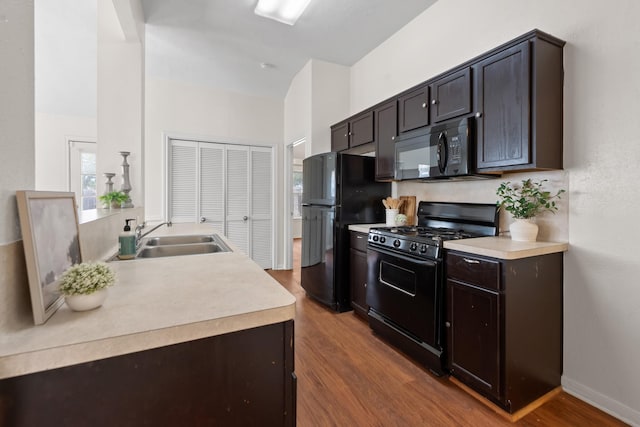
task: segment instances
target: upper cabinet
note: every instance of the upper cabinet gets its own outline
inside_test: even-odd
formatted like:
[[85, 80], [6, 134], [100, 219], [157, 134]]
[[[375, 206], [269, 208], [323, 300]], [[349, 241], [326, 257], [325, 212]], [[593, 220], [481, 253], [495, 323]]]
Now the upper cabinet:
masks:
[[331, 150], [336, 152], [346, 150], [349, 148], [349, 123], [346, 121], [335, 125], [331, 127]]
[[391, 98], [332, 127], [332, 148], [335, 152], [359, 147], [351, 152], [364, 152], [376, 150], [376, 180], [394, 180], [394, 144], [397, 136], [409, 131], [462, 117], [473, 117], [470, 137], [474, 142], [475, 172], [479, 174], [497, 174], [508, 172], [563, 169], [563, 41], [538, 30], [533, 30]]
[[398, 127], [400, 132], [405, 132], [425, 126], [429, 124], [429, 89], [428, 84], [420, 87], [402, 95], [398, 99], [398, 108], [399, 112], [398, 119]]
[[474, 65], [477, 139], [477, 168], [479, 172], [498, 172], [543, 169], [562, 169], [562, 140], [563, 136], [562, 119], [563, 83], [562, 50], [563, 42], [540, 37], [532, 37], [485, 58]]
[[435, 123], [467, 114], [471, 112], [471, 69], [467, 67], [459, 71], [453, 73], [437, 80], [430, 84], [431, 102], [431, 122]]
[[331, 127], [331, 143], [332, 151], [341, 151], [360, 146], [374, 142], [374, 112], [371, 110], [362, 113], [348, 120], [335, 125]]
[[384, 181], [393, 179], [395, 166], [395, 140], [398, 133], [397, 106], [397, 101], [393, 100], [377, 107], [374, 111], [375, 113], [374, 121], [375, 125], [375, 148], [376, 152], [375, 173], [376, 180]]

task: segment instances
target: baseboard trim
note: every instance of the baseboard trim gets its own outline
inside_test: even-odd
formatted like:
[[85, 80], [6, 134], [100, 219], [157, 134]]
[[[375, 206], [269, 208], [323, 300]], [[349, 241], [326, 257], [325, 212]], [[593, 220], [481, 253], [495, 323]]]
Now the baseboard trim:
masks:
[[574, 396], [579, 399], [584, 401], [597, 408], [622, 421], [631, 425], [640, 425], [640, 411], [636, 410], [617, 401], [579, 382], [563, 376], [561, 381], [565, 392]]
[[514, 423], [552, 399], [562, 392], [562, 387], [559, 386], [550, 391], [521, 409], [511, 414], [467, 386], [455, 378], [449, 376], [449, 380], [482, 403], [507, 420]]

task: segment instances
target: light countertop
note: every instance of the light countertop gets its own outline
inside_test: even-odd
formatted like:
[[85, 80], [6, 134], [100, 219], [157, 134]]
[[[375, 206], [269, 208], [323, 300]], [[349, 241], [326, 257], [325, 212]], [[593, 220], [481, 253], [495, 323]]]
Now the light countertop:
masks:
[[[116, 284], [108, 289], [109, 296], [101, 308], [85, 312], [73, 312], [65, 304], [43, 325], [8, 332], [0, 338], [0, 378], [6, 378], [105, 358], [290, 320], [295, 316], [295, 298], [247, 256], [234, 248], [234, 252], [110, 262], [117, 276]], [[151, 235], [215, 233], [208, 225], [176, 224], [170, 228], [162, 227]]]
[[384, 227], [387, 225], [384, 223], [380, 223], [376, 224], [353, 224], [348, 226], [349, 231], [355, 231], [363, 233], [368, 233], [370, 229], [371, 228], [380, 227]]
[[511, 240], [509, 237], [482, 237], [469, 239], [444, 241], [444, 248], [479, 255], [508, 260], [518, 259], [567, 251], [568, 249], [568, 243], [556, 242], [520, 242]]

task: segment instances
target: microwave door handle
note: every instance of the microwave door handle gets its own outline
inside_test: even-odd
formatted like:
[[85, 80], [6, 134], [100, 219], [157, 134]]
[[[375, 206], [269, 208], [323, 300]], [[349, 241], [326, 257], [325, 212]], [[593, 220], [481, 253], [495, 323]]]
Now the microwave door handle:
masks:
[[445, 132], [440, 132], [438, 139], [437, 158], [438, 166], [440, 173], [444, 174], [445, 172], [448, 161], [448, 152]]

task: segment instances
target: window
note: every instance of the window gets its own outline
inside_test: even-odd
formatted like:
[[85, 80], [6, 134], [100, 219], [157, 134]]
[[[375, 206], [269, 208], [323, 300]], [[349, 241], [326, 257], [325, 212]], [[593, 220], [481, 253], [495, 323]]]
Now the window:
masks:
[[292, 211], [294, 219], [299, 219], [303, 216], [301, 215], [303, 184], [303, 173], [300, 166], [294, 166], [294, 169], [292, 173]]
[[69, 141], [69, 164], [70, 168], [69, 177], [70, 191], [76, 192], [76, 202], [81, 210], [96, 209], [97, 205], [96, 149], [96, 143], [79, 141]]

